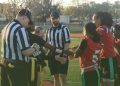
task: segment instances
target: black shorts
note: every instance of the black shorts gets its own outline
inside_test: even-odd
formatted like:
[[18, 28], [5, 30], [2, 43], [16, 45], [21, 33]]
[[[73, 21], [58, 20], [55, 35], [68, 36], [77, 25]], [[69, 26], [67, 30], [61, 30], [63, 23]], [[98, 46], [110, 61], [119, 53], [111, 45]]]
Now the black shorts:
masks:
[[81, 72], [81, 74], [82, 86], [100, 86], [100, 72], [97, 68], [96, 70], [85, 72]]
[[68, 67], [68, 65], [69, 61], [67, 60], [65, 64], [61, 64], [60, 62], [55, 60], [55, 54], [53, 54], [49, 56], [48, 59], [48, 64], [51, 74], [52, 75], [59, 74], [63, 74], [67, 75]]
[[103, 79], [115, 80], [115, 78], [117, 74], [117, 61], [115, 57], [114, 58], [110, 57], [112, 58], [101, 59], [100, 62], [101, 75]]
[[63, 74], [67, 75], [68, 67], [68, 61], [64, 64], [62, 64], [59, 62], [55, 60], [48, 60], [48, 64], [51, 74], [52, 75], [59, 74]]

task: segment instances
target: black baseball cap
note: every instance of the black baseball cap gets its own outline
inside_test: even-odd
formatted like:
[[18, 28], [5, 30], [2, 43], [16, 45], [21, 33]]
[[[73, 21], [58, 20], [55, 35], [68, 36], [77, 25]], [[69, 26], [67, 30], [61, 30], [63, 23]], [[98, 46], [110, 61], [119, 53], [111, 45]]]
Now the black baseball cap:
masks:
[[59, 13], [57, 11], [53, 11], [52, 13], [51, 11], [50, 17], [60, 18], [58, 17], [60, 16]]
[[21, 9], [18, 13], [19, 16], [27, 16], [30, 21], [31, 23], [32, 21], [32, 17], [31, 12], [27, 9]]

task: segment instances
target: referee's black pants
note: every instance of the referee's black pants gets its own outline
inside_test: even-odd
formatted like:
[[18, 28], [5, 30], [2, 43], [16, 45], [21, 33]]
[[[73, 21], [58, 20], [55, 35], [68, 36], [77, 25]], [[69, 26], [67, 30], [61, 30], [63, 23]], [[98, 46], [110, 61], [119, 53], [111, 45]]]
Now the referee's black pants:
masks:
[[28, 70], [29, 72], [28, 67], [28, 63], [27, 63], [20, 61], [4, 61], [6, 62], [2, 63], [1, 70], [1, 86], [28, 86]]

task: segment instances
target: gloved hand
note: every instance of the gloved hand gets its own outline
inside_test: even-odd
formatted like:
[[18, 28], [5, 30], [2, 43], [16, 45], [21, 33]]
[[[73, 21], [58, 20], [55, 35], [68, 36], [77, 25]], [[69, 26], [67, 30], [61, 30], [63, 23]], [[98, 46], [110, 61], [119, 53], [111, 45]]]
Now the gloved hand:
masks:
[[39, 50], [40, 46], [36, 43], [34, 43], [31, 47], [35, 49], [36, 50], [34, 51]]
[[42, 52], [40, 50], [36, 50], [33, 54], [34, 58], [35, 57], [41, 54]]

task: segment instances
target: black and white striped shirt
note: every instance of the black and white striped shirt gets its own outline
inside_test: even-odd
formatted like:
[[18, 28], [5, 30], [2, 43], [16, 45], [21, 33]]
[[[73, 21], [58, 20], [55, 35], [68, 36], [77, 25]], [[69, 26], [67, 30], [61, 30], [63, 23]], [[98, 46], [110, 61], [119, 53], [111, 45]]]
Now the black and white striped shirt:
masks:
[[66, 43], [70, 43], [70, 34], [69, 30], [65, 25], [61, 24], [60, 23], [58, 27], [52, 27], [47, 30], [46, 37], [46, 41], [50, 44], [56, 47], [57, 48], [65, 49], [64, 48], [64, 44]]
[[30, 46], [27, 33], [24, 27], [22, 27], [22, 25], [18, 22], [20, 21], [14, 20], [13, 21], [7, 24], [2, 31], [2, 44], [1, 53], [3, 54], [1, 54], [3, 58], [9, 59], [12, 60], [17, 60], [26, 61], [28, 60], [28, 56], [24, 56], [22, 53], [22, 50], [29, 48]]

